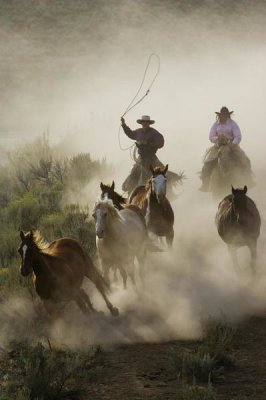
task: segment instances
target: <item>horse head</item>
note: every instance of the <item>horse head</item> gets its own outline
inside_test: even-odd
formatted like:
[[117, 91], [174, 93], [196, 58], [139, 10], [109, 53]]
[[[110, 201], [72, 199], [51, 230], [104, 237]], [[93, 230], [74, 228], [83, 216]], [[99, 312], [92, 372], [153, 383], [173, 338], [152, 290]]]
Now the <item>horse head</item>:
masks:
[[36, 253], [37, 249], [37, 247], [34, 240], [34, 236], [32, 231], [28, 232], [27, 234], [24, 234], [22, 230], [20, 233], [21, 243], [19, 248], [18, 251], [21, 257], [21, 262], [20, 271], [21, 275], [25, 277], [29, 275], [32, 271]]
[[102, 201], [105, 198], [106, 194], [109, 199], [113, 199], [115, 193], [114, 188], [115, 190], [115, 184], [113, 180], [111, 185], [102, 184], [104, 183], [100, 182], [101, 196]]
[[150, 169], [152, 173], [152, 177], [150, 181], [151, 188], [151, 192], [155, 195], [159, 204], [162, 203], [166, 196], [166, 187], [167, 181], [166, 174], [168, 170], [168, 164], [163, 168], [158, 167], [154, 168], [150, 165]]
[[92, 216], [94, 218], [96, 226], [96, 234], [99, 239], [105, 238], [104, 237], [105, 233], [112, 218], [116, 218], [116, 217], [120, 218], [118, 210], [114, 207], [113, 201], [106, 196], [105, 196], [104, 200], [101, 200], [101, 199], [97, 202], [95, 204]]
[[123, 209], [123, 205], [127, 202], [127, 199], [120, 195], [114, 190], [115, 188], [115, 182], [113, 181], [111, 185], [107, 185], [102, 183], [102, 181], [100, 184], [101, 194], [100, 198], [103, 200], [107, 197], [107, 198], [112, 200], [114, 204], [114, 206], [120, 210]]
[[232, 197], [232, 206], [238, 222], [240, 222], [241, 215], [243, 211], [244, 210], [245, 210], [247, 202], [247, 195], [246, 197], [247, 190], [247, 186], [243, 186], [245, 187], [242, 189], [237, 188], [236, 190], [232, 185], [231, 189]]

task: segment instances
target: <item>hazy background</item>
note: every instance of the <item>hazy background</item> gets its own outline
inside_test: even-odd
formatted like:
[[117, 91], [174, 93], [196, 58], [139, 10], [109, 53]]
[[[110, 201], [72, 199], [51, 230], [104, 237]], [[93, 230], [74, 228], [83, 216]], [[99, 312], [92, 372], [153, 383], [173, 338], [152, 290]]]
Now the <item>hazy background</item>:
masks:
[[[263, 220], [265, 213], [265, 165], [266, 45], [266, 2], [251, 0], [158, 1], [138, 0], [13, 0], [8, 1], [0, 0], [0, 141], [2, 154], [12, 146], [48, 131], [51, 139], [67, 152], [90, 151], [93, 157], [105, 157], [118, 168], [115, 179], [119, 185], [126, 176], [132, 164], [129, 152], [122, 152], [118, 145], [118, 130], [121, 116], [138, 89], [150, 53], [156, 52], [161, 58], [161, 70], [149, 96], [125, 118], [132, 128], [136, 127], [136, 119], [146, 113], [156, 120], [155, 127], [165, 136], [165, 146], [158, 154], [163, 163], [169, 162], [171, 170], [184, 170], [188, 178], [182, 189], [182, 193], [175, 203], [176, 233], [175, 251], [150, 260], [153, 291], [147, 290], [149, 300], [143, 299], [143, 292], [116, 291], [112, 299], [123, 311], [135, 308], [136, 314], [127, 324], [146, 337], [155, 339], [157, 335], [167, 339], [173, 329], [174, 335], [194, 337], [199, 333], [199, 321], [210, 314], [226, 313], [233, 318], [264, 309], [266, 304], [263, 245], [265, 241], [264, 229], [259, 243], [260, 257], [260, 271], [255, 281], [248, 273], [248, 253], [244, 249], [240, 258], [246, 269], [245, 273], [236, 273], [232, 268], [225, 246], [216, 234], [214, 219], [217, 205], [212, 203], [209, 195], [196, 191], [200, 183], [197, 174], [201, 167], [205, 149], [209, 146], [208, 133], [216, 112], [224, 105], [235, 112], [233, 117], [239, 124], [243, 134], [242, 147], [251, 159], [258, 185], [250, 194], [258, 204]], [[158, 319], [149, 318], [153, 314], [162, 316], [170, 328], [158, 333]], [[147, 79], [147, 87], [156, 70], [156, 64], [153, 60]], [[123, 134], [121, 140], [125, 147], [132, 143]], [[143, 316], [143, 304], [147, 305], [147, 320]], [[158, 293], [156, 299], [152, 299], [151, 293]]]

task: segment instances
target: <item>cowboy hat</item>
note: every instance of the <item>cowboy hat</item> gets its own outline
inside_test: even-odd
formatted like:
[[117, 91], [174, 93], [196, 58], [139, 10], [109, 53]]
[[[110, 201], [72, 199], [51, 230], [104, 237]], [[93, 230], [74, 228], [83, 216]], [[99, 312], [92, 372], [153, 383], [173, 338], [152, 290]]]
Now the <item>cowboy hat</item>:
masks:
[[136, 121], [136, 122], [140, 124], [145, 121], [147, 121], [151, 124], [154, 124], [155, 122], [155, 121], [150, 119], [150, 116], [146, 115], [143, 115], [141, 118]]
[[235, 111], [229, 111], [227, 107], [223, 106], [220, 110], [220, 112], [214, 112], [218, 115], [229, 115], [229, 116]]

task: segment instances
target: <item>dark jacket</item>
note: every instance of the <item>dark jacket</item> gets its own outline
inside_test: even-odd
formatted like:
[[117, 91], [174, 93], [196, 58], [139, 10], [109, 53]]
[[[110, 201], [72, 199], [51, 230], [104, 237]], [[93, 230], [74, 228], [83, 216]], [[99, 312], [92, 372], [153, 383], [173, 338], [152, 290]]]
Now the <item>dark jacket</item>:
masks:
[[134, 140], [137, 142], [137, 146], [139, 150], [139, 154], [141, 154], [141, 149], [145, 148], [145, 147], [155, 154], [157, 150], [158, 149], [163, 147], [164, 145], [164, 137], [158, 131], [153, 128], [149, 127], [150, 128], [140, 128], [135, 130], [131, 130], [126, 124], [122, 124], [123, 129], [125, 133], [129, 138]]

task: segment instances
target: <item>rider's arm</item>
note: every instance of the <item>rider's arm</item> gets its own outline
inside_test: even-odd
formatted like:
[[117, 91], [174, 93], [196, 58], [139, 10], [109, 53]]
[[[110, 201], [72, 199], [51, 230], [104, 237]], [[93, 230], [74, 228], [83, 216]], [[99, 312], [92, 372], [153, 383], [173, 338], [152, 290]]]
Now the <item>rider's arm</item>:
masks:
[[217, 123], [215, 122], [212, 126], [209, 134], [209, 138], [212, 143], [216, 143], [218, 138], [217, 129]]
[[233, 138], [233, 142], [231, 143], [235, 144], [239, 144], [242, 138], [241, 132], [239, 127], [237, 123], [235, 121], [231, 121], [232, 123]]
[[136, 131], [132, 131], [126, 124], [125, 122], [123, 123], [122, 121], [122, 127], [125, 133], [130, 139], [137, 140], [137, 135]]

